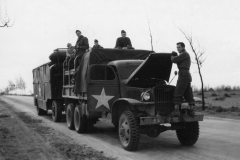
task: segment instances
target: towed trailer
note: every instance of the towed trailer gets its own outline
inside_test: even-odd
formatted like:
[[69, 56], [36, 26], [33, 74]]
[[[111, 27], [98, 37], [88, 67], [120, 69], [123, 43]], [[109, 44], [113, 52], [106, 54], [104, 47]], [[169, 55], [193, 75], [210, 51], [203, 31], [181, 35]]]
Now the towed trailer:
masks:
[[[167, 53], [152, 53], [152, 51], [138, 50], [102, 49], [96, 49], [85, 53], [81, 59], [80, 65], [77, 70], [74, 65], [79, 57], [73, 58], [68, 61], [65, 60], [64, 53], [67, 49], [56, 49], [50, 57], [51, 61], [33, 70], [34, 78], [34, 100], [39, 115], [46, 114], [46, 110], [52, 110], [52, 116], [54, 121], [60, 121], [62, 112], [66, 111], [66, 121], [69, 129], [75, 130], [79, 133], [84, 133], [91, 132], [94, 126], [101, 117], [110, 117], [113, 124], [118, 130], [119, 139], [124, 149], [130, 151], [137, 150], [140, 137], [140, 134], [145, 134], [151, 137], [158, 137], [160, 133], [169, 130], [176, 130], [177, 136], [182, 145], [191, 146], [197, 142], [199, 134], [199, 125], [198, 121], [203, 121], [203, 115], [199, 113], [192, 117], [188, 116], [169, 116], [174, 109], [173, 97], [175, 86], [169, 85], [168, 83], [172, 67], [171, 54]], [[165, 124], [171, 124], [167, 127]]]

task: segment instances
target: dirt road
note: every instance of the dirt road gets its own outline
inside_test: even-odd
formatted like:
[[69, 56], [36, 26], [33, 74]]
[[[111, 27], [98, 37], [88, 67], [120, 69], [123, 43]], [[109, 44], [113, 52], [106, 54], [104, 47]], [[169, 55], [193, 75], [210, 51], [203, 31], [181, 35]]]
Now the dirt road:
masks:
[[[73, 158], [67, 156], [68, 151], [74, 150], [74, 154], [76, 154], [83, 148], [85, 151], [98, 156], [94, 157], [89, 157], [98, 159], [108, 157], [120, 159], [135, 159], [139, 160], [152, 159], [172, 159], [170, 160], [179, 159], [197, 159], [205, 159], [209, 160], [214, 159], [218, 160], [221, 159], [239, 159], [240, 155], [240, 120], [223, 119], [217, 118], [205, 117], [204, 121], [200, 123], [200, 136], [198, 142], [192, 147], [185, 147], [181, 146], [176, 137], [175, 132], [169, 131], [162, 133], [159, 137], [155, 139], [142, 135], [140, 141], [139, 150], [136, 152], [128, 152], [123, 150], [119, 142], [117, 133], [110, 121], [106, 119], [102, 119], [99, 123], [95, 125], [95, 131], [90, 134], [78, 134], [74, 131], [69, 131], [63, 118], [62, 122], [58, 123], [52, 122], [50, 113], [49, 115], [40, 117], [36, 115], [35, 107], [33, 105], [33, 101], [32, 97], [3, 96], [5, 97], [0, 97], [0, 100], [3, 100], [12, 106], [13, 106], [17, 113], [21, 113], [19, 117], [22, 121], [22, 125], [26, 124], [29, 125], [21, 116], [21, 114], [31, 117], [31, 121], [41, 121], [41, 126], [49, 128], [47, 130], [46, 137], [52, 135], [56, 136], [54, 140], [49, 139], [49, 148], [56, 148], [53, 153], [49, 153], [49, 157], [55, 160], [57, 155], [64, 156], [68, 158]], [[55, 141], [61, 141], [61, 143], [54, 144]], [[63, 144], [67, 145], [64, 149]], [[42, 131], [45, 129], [40, 129], [38, 130]], [[88, 147], [92, 147], [87, 151]], [[60, 145], [60, 148], [57, 146]], [[63, 150], [63, 153], [60, 151]], [[0, 118], [0, 120], [4, 118]]]

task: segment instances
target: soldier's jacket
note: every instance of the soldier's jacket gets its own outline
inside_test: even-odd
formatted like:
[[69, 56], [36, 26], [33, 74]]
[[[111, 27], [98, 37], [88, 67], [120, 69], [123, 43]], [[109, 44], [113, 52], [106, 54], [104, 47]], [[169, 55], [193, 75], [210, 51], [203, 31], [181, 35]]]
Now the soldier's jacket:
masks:
[[89, 47], [89, 45], [87, 37], [85, 37], [81, 35], [82, 36], [78, 37], [75, 47], [78, 54], [80, 52], [85, 52]]
[[102, 49], [104, 48], [100, 45], [95, 45], [91, 48], [94, 49]]
[[126, 37], [125, 38], [121, 37], [119, 37], [116, 42], [115, 48], [119, 48], [128, 47], [129, 49], [133, 47], [132, 46], [130, 38]]
[[181, 54], [173, 58], [172, 62], [177, 64], [178, 68], [181, 69], [188, 69], [189, 71], [191, 64], [191, 59], [189, 55], [186, 51], [183, 51]]

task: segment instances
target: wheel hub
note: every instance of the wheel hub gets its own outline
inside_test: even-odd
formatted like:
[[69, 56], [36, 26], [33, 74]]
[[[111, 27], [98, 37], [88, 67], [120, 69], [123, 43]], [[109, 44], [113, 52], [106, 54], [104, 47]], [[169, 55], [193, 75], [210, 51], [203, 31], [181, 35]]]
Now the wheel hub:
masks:
[[128, 144], [130, 139], [130, 129], [128, 121], [124, 121], [119, 129], [120, 131], [120, 133], [119, 133], [123, 143], [124, 143]]

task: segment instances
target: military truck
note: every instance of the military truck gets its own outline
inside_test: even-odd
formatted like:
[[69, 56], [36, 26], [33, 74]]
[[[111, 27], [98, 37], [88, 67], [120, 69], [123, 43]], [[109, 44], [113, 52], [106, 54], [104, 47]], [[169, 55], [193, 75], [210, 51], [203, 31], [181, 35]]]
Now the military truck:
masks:
[[79, 133], [84, 133], [91, 132], [95, 124], [103, 117], [109, 117], [111, 121], [118, 131], [119, 139], [123, 148], [129, 151], [137, 150], [141, 133], [155, 138], [161, 133], [168, 130], [175, 130], [179, 141], [182, 145], [189, 146], [193, 145], [197, 142], [199, 134], [199, 121], [203, 121], [203, 115], [199, 113], [192, 117], [184, 115], [176, 116], [169, 116], [174, 109], [173, 99], [175, 86], [168, 84], [172, 68], [171, 53], [155, 53], [151, 51], [139, 50], [103, 49], [97, 49], [86, 52], [81, 59], [80, 66], [75, 67], [79, 57], [73, 58], [69, 60], [65, 60], [65, 55], [66, 49], [56, 49], [50, 57], [51, 61], [33, 70], [34, 80], [34, 101], [37, 109], [38, 115], [46, 114], [47, 110], [52, 110], [52, 119], [57, 122], [61, 120], [62, 112], [66, 112], [66, 117], [67, 127], [72, 130], [76, 130]]

